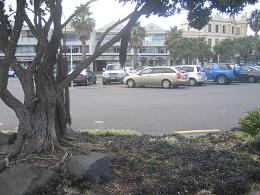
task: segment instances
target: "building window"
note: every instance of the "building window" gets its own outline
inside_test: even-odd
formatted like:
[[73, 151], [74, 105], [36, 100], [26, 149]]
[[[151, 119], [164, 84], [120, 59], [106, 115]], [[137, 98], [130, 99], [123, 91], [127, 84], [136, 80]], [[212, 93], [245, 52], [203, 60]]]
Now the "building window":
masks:
[[211, 32], [211, 24], [208, 24], [208, 32]]
[[212, 39], [208, 39], [208, 45], [211, 46], [212, 44]]
[[232, 34], [234, 34], [234, 27], [232, 25]]
[[226, 33], [226, 25], [223, 25], [223, 33]]
[[219, 43], [219, 39], [216, 39], [215, 41], [215, 45], [217, 45]]
[[22, 37], [26, 37], [26, 33], [24, 32], [22, 32]]
[[235, 30], [237, 31], [235, 31], [236, 35], [240, 35], [240, 27], [236, 27], [236, 29]]
[[219, 31], [219, 25], [216, 25], [215, 28], [215, 32], [218, 33]]

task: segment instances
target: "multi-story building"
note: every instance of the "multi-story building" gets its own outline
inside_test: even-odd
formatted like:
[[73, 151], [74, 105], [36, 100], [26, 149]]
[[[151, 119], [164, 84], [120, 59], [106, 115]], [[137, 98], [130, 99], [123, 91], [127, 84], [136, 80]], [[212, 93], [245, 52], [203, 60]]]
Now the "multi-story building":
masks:
[[[166, 39], [166, 31], [160, 27], [154, 24], [149, 24], [145, 26], [146, 35], [143, 41], [143, 47], [139, 49], [138, 56], [140, 61], [140, 65], [146, 66], [147, 65], [151, 66], [160, 65], [170, 65], [170, 56], [164, 43]], [[119, 63], [120, 42], [117, 42], [104, 53], [96, 60], [95, 65], [96, 69], [100, 71], [109, 63]], [[128, 49], [126, 65], [129, 66], [134, 66], [134, 56], [133, 49], [129, 48]], [[104, 42], [108, 41], [124, 27], [123, 25], [119, 25], [108, 34], [105, 39]], [[111, 23], [97, 30], [96, 31], [96, 42], [99, 40], [100, 36], [104, 33], [107, 28], [114, 23]]]
[[247, 36], [247, 15], [245, 14], [243, 15], [239, 18], [231, 17], [225, 18], [218, 14], [214, 14], [216, 15], [213, 15], [211, 20], [208, 25], [207, 25], [201, 30], [197, 30], [193, 28], [191, 28], [188, 24], [188, 22], [185, 22], [180, 25], [180, 29], [183, 30], [183, 36], [186, 37], [204, 37], [210, 46], [211, 45], [212, 47], [216, 44], [221, 40], [228, 38], [235, 38]]
[[[237, 37], [242, 37], [247, 35], [247, 18], [245, 14], [239, 18], [230, 17], [228, 18], [224, 18], [217, 14], [212, 17], [212, 19], [209, 24], [205, 26], [202, 30], [196, 30], [190, 27], [187, 22], [182, 23], [180, 27], [183, 31], [183, 35], [186, 37], [205, 37], [208, 43], [213, 46], [221, 40], [226, 38]], [[146, 66], [167, 65], [171, 65], [170, 55], [165, 44], [167, 31], [164, 29], [154, 24], [145, 25], [146, 35], [143, 41], [143, 47], [139, 49], [138, 56], [141, 65]], [[63, 43], [66, 48], [66, 55], [68, 62], [69, 68], [74, 68], [80, 64], [82, 56], [82, 45], [76, 32], [69, 24], [63, 31]], [[19, 62], [26, 67], [32, 61], [36, 54], [37, 39], [33, 35], [27, 26], [24, 26], [21, 32], [21, 34], [16, 51], [16, 55]], [[90, 68], [100, 72], [108, 63], [119, 63], [120, 42], [117, 42], [99, 57], [98, 57]], [[90, 40], [87, 41], [87, 51], [86, 56], [91, 56], [100, 37], [110, 25], [114, 23], [110, 23], [103, 27], [94, 31], [91, 36]], [[134, 62], [134, 54], [133, 49], [128, 48], [126, 66], [133, 66]], [[124, 26], [123, 25], [119, 25], [108, 34], [105, 38], [104, 42], [106, 42], [118, 33]], [[0, 58], [4, 54], [0, 53]]]

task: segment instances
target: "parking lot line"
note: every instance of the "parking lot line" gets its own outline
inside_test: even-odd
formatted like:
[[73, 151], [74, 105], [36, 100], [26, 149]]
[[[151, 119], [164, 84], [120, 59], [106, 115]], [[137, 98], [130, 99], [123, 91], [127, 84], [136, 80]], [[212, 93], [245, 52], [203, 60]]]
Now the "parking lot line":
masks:
[[216, 132], [220, 132], [220, 130], [218, 129], [208, 129], [206, 130], [191, 130], [183, 131], [185, 130], [181, 131], [177, 131], [176, 133], [178, 134], [182, 134], [195, 133], [203, 133]]

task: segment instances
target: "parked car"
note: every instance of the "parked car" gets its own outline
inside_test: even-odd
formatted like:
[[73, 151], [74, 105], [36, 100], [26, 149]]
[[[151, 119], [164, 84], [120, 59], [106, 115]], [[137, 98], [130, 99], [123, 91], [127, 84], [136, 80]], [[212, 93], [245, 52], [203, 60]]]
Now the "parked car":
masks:
[[208, 80], [216, 82], [221, 85], [228, 84], [230, 84], [234, 78], [234, 72], [230, 64], [224, 63], [213, 63], [211, 64], [207, 63], [203, 66], [203, 70], [205, 71], [207, 79]]
[[253, 66], [240, 66], [240, 68], [236, 77], [236, 80], [239, 81], [248, 81], [250, 83], [254, 83], [258, 81], [259, 79], [260, 81], [260, 70], [257, 68]]
[[15, 73], [13, 69], [11, 68], [9, 68], [8, 74], [10, 75], [8, 76], [15, 77], [16, 74]]
[[132, 67], [124, 67], [125, 74], [127, 75], [135, 73], [137, 71]]
[[206, 82], [207, 80], [206, 74], [201, 66], [202, 65], [179, 65], [175, 67], [179, 67], [182, 68], [185, 72], [186, 70], [189, 81], [189, 85], [192, 86], [200, 85]]
[[149, 67], [131, 75], [125, 77], [124, 80], [124, 84], [128, 86], [130, 88], [132, 88], [136, 86], [161, 86], [164, 88], [169, 88], [172, 86], [186, 85], [188, 84], [188, 80], [187, 73], [180, 68], [176, 67], [163, 66], [159, 66], [157, 67]]
[[[83, 85], [96, 84], [97, 78], [95, 74], [93, 73], [95, 72], [93, 72], [88, 69], [83, 69], [79, 75], [74, 79], [73, 80], [73, 84], [79, 85]], [[71, 74], [73, 70], [72, 70], [68, 73]]]
[[108, 64], [105, 69], [103, 69], [104, 71], [102, 75], [102, 81], [103, 85], [110, 84], [112, 82], [119, 82], [123, 83], [123, 80], [125, 76], [126, 75], [124, 70], [123, 69], [120, 64]]

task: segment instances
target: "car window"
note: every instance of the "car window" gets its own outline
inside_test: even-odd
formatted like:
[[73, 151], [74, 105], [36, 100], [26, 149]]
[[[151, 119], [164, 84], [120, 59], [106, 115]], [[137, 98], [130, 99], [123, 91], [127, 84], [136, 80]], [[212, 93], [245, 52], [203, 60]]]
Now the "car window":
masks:
[[121, 70], [121, 66], [119, 65], [107, 65], [107, 68], [105, 69], [110, 70]]
[[187, 72], [194, 72], [194, 67], [183, 67], [181, 68]]
[[151, 74], [152, 73], [152, 69], [151, 68], [147, 68], [149, 69], [146, 69], [140, 72], [140, 74]]
[[175, 73], [175, 71], [171, 68], [164, 68], [164, 73]]
[[176, 70], [180, 72], [185, 72], [185, 70], [179, 67], [175, 67]]
[[248, 67], [245, 67], [241, 66], [241, 71], [248, 71]]
[[204, 72], [203, 68], [201, 67], [197, 67], [197, 72]]
[[204, 70], [211, 70], [213, 68], [212, 64], [206, 63], [205, 63], [203, 67]]
[[219, 64], [220, 69], [223, 70], [232, 70], [232, 67], [228, 64]]
[[160, 73], [164, 73], [164, 69], [162, 68], [153, 68], [152, 71], [153, 74]]

